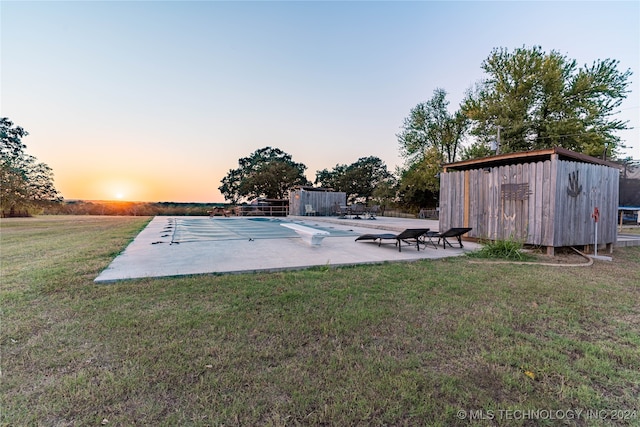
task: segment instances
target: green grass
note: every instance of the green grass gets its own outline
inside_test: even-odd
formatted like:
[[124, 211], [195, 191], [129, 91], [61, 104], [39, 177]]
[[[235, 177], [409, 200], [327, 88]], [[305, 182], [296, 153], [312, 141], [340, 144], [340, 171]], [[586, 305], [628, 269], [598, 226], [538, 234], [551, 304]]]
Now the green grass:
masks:
[[[571, 419], [569, 425], [639, 425], [640, 396], [640, 247], [615, 250], [613, 262], [596, 262], [592, 267], [560, 268], [547, 266], [473, 263], [467, 258], [333, 269], [324, 268], [278, 273], [135, 280], [95, 286], [92, 280], [148, 221], [146, 217], [41, 217], [28, 219], [2, 220], [1, 346], [0, 424], [20, 426], [112, 425], [477, 425], [558, 425], [559, 420], [516, 420], [499, 414], [507, 410], [627, 410], [626, 420]], [[471, 421], [457, 417], [458, 411], [494, 411], [494, 419]]]

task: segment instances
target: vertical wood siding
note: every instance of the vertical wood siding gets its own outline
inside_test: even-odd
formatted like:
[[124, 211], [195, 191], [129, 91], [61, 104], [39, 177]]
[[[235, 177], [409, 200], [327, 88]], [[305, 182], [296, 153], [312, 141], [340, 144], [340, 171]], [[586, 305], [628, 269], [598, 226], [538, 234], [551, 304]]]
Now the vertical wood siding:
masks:
[[[571, 161], [562, 161], [554, 158], [550, 160], [463, 171], [451, 171], [441, 174], [440, 201], [440, 230], [446, 230], [452, 227], [472, 227], [469, 237], [494, 240], [516, 239], [528, 244], [555, 247], [593, 244], [595, 237], [595, 227], [591, 215], [596, 205], [600, 212], [600, 221], [598, 225], [598, 243], [614, 243], [617, 237], [616, 219], [618, 200], [618, 170], [610, 167]], [[570, 183], [570, 176], [575, 177]], [[466, 208], [468, 215], [463, 215]]]
[[[595, 224], [592, 215], [596, 206], [600, 214], [598, 226], [598, 243], [611, 243], [617, 240], [617, 231], [616, 222], [617, 218], [619, 173], [616, 169], [605, 166], [567, 161], [558, 161], [558, 184], [556, 188], [556, 215], [558, 219], [554, 224], [556, 237], [554, 241], [554, 246], [565, 246], [591, 244], [595, 243]], [[575, 177], [572, 183], [570, 177]]]
[[309, 191], [299, 190], [293, 190], [290, 194], [289, 211], [291, 215], [305, 215], [305, 205], [310, 204], [315, 211], [317, 215], [328, 216], [333, 214], [333, 209], [335, 202], [339, 205], [346, 205], [346, 193], [341, 192]]

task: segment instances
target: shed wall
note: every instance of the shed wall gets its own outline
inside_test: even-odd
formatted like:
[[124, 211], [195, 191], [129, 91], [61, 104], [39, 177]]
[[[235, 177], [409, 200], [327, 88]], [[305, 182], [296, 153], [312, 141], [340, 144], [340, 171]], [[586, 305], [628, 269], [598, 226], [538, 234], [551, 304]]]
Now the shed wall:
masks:
[[290, 192], [290, 198], [289, 209], [290, 215], [305, 215], [305, 205], [310, 204], [315, 211], [317, 215], [329, 216], [333, 213], [334, 204], [342, 205], [346, 205], [346, 193], [342, 192], [320, 191], [307, 191], [303, 189], [297, 189]]
[[[611, 167], [571, 161], [552, 160], [459, 171], [452, 171], [441, 174], [440, 203], [440, 230], [446, 230], [452, 227], [473, 227], [467, 235], [471, 237], [492, 240], [503, 240], [514, 238], [528, 244], [553, 247], [593, 244], [595, 235], [591, 216], [594, 207], [598, 206], [601, 214], [598, 233], [598, 243], [614, 243], [616, 238], [616, 213], [618, 197], [618, 171]], [[570, 185], [582, 186], [583, 192], [574, 197], [569, 194]], [[569, 183], [569, 175], [577, 171], [577, 179], [572, 177], [573, 183]]]
[[599, 208], [599, 215], [597, 243], [614, 243], [617, 238], [617, 212], [619, 193], [619, 170], [605, 166], [567, 161], [558, 161], [558, 184], [556, 188], [556, 213], [554, 246], [588, 245], [595, 243], [595, 225], [592, 216], [595, 207]]

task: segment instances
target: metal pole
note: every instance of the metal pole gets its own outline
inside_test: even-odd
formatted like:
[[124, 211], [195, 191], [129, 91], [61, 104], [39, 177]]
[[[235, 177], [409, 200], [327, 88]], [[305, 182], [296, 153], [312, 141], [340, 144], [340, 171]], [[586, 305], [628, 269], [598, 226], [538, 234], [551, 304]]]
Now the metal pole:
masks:
[[598, 222], [596, 219], [595, 226], [595, 241], [594, 254], [596, 258], [598, 255]]

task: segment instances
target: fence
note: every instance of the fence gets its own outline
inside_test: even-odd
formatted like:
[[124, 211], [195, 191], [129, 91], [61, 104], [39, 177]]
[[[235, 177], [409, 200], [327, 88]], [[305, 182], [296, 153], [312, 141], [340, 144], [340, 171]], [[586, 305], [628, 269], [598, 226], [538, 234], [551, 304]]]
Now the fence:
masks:
[[238, 206], [234, 208], [234, 214], [237, 216], [268, 216], [283, 217], [289, 215], [289, 206], [259, 206], [248, 205], [244, 206]]

